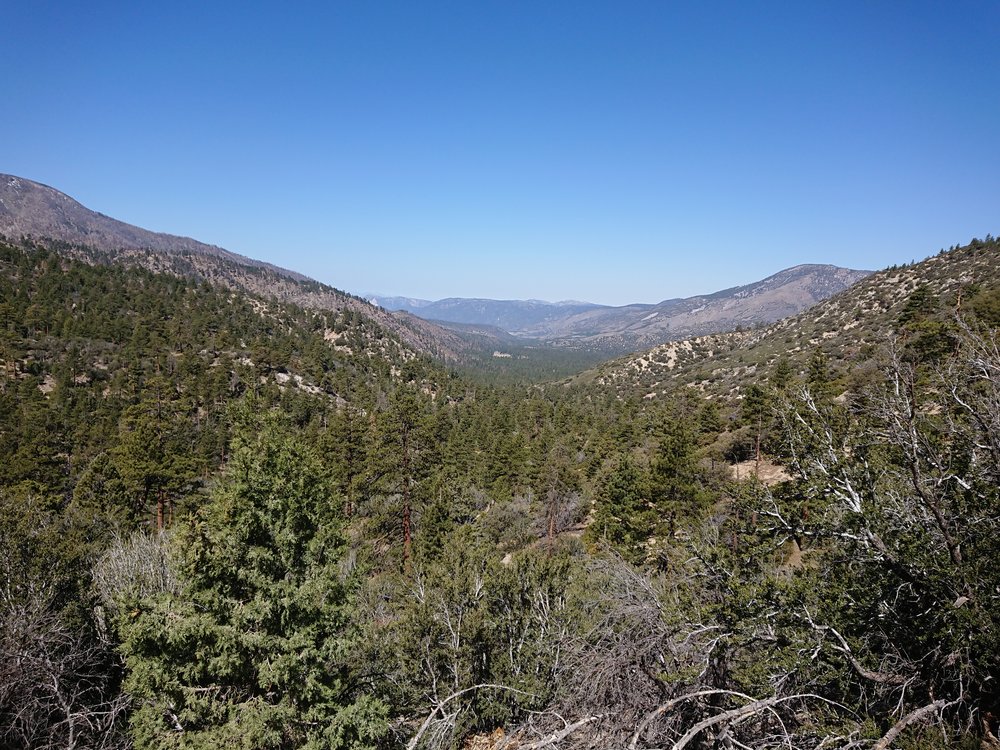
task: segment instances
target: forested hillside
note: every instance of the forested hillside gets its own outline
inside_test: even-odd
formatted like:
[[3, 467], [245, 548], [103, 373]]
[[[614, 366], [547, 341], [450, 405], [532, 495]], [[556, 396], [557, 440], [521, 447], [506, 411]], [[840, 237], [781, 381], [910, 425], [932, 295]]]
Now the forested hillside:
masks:
[[[822, 336], [791, 323], [776, 331], [810, 342], [743, 375], [738, 390], [690, 387], [684, 378], [657, 380], [654, 396], [593, 377], [569, 384], [490, 386], [461, 377], [358, 309], [299, 305], [259, 290], [25, 244], [0, 245], [0, 745], [5, 747], [204, 748], [858, 748], [999, 747], [1000, 593], [1000, 360], [996, 242], [991, 239], [941, 255], [941, 290], [919, 284], [876, 312], [863, 308], [830, 353]], [[947, 281], [973, 257], [976, 278]], [[752, 354], [733, 345], [723, 362]]]
[[969, 312], [996, 322], [993, 308], [1000, 283], [1000, 242], [988, 235], [985, 240], [974, 239], [967, 245], [944, 250], [924, 260], [881, 270], [804, 312], [768, 325], [673, 342], [601, 365], [578, 380], [594, 379], [603, 386], [652, 394], [686, 384], [710, 394], [737, 394], [740, 387], [764, 379], [773, 367], [789, 368], [802, 375], [820, 363], [844, 376], [865, 369], [872, 358], [872, 352], [892, 334], [929, 353], [953, 343], [947, 334], [949, 318]]

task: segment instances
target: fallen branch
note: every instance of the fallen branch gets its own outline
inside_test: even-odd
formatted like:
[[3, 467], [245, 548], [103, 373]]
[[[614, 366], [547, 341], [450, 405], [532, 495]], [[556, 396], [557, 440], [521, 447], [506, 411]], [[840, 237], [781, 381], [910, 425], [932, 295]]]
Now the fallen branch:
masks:
[[424, 721], [417, 732], [407, 745], [407, 750], [415, 750], [421, 738], [439, 711], [447, 704], [453, 700], [467, 693], [482, 689], [491, 689], [502, 690], [519, 694], [531, 697], [537, 697], [533, 694], [501, 684], [483, 683], [460, 690], [450, 695], [438, 704], [431, 712]]
[[593, 715], [576, 721], [570, 724], [563, 729], [555, 733], [544, 739], [528, 744], [519, 746], [520, 750], [536, 750], [557, 743], [574, 732], [578, 729], [590, 723], [600, 720], [604, 715]]
[[951, 704], [942, 699], [916, 709], [902, 718], [874, 745], [872, 750], [887, 750], [890, 746], [901, 733], [905, 729], [912, 724], [923, 720], [931, 714], [941, 711]]
[[679, 704], [688, 700], [704, 696], [722, 694], [735, 696], [749, 700], [753, 700], [750, 696], [737, 692], [718, 689], [700, 691], [680, 696], [669, 700], [647, 715], [637, 728], [629, 744], [629, 750], [636, 750], [642, 734], [652, 721], [675, 707]]
[[807, 610], [806, 614], [811, 626], [818, 632], [829, 632], [836, 638], [840, 645], [834, 645], [833, 648], [845, 656], [851, 666], [859, 676], [872, 681], [893, 686], [903, 686], [911, 679], [902, 675], [878, 672], [867, 668], [857, 659], [846, 640], [837, 629], [831, 626], [815, 624]]
[[797, 694], [783, 697], [776, 696], [771, 698], [756, 700], [746, 705], [708, 718], [694, 725], [678, 742], [673, 745], [672, 750], [682, 750], [699, 734], [706, 729], [718, 724], [741, 719], [769, 709], [783, 702], [808, 698], [813, 698], [828, 703], [833, 702], [814, 694]]

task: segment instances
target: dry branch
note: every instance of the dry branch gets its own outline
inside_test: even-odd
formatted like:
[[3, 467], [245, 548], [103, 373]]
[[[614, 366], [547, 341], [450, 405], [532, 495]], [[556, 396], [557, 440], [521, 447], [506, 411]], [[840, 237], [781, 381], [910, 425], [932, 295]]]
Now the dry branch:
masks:
[[666, 702], [647, 715], [637, 728], [629, 744], [629, 750], [636, 750], [642, 734], [652, 721], [670, 711], [682, 702], [704, 696], [722, 694], [735, 696], [750, 700], [750, 696], [732, 691], [717, 689], [699, 691], [679, 696]]
[[682, 750], [702, 731], [718, 724], [742, 719], [770, 709], [779, 704], [787, 701], [810, 698], [822, 701], [830, 702], [820, 696], [813, 694], [797, 694], [786, 696], [776, 696], [771, 698], [756, 700], [744, 706], [721, 713], [703, 720], [694, 725], [678, 742], [673, 745], [672, 750]]
[[556, 743], [564, 739], [571, 734], [582, 727], [601, 719], [604, 715], [593, 715], [578, 720], [568, 725], [560, 731], [554, 733], [548, 737], [529, 744], [519, 746], [521, 750], [536, 750]]
[[910, 725], [923, 720], [933, 713], [938, 713], [951, 704], [942, 699], [912, 711], [901, 719], [873, 746], [873, 750], [887, 750], [899, 735]]
[[421, 738], [428, 728], [436, 715], [449, 703], [453, 700], [465, 694], [481, 689], [493, 689], [511, 692], [531, 697], [535, 697], [534, 695], [502, 684], [486, 683], [482, 683], [454, 692], [443, 700], [431, 711], [422, 724], [417, 732], [407, 745], [407, 750], [415, 750]]

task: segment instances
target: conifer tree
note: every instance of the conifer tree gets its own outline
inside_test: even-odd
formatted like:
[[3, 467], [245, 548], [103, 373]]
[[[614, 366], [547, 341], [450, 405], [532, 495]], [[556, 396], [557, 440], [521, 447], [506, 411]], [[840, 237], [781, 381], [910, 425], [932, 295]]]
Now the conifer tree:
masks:
[[164, 377], [154, 377], [149, 379], [140, 403], [127, 409], [120, 423], [119, 440], [112, 452], [117, 472], [135, 499], [133, 523], [141, 521], [144, 513], [155, 507], [153, 522], [156, 528], [161, 529], [169, 522], [174, 502], [193, 482], [198, 470], [198, 463], [191, 453], [192, 444], [190, 423], [186, 419], [174, 388]]
[[336, 502], [316, 454], [300, 439], [290, 436], [274, 415], [253, 416], [244, 405], [226, 469], [210, 501], [179, 536], [181, 593], [138, 602], [124, 608], [121, 629], [128, 671], [126, 688], [137, 702], [132, 721], [138, 748], [190, 747], [264, 749], [371, 747], [384, 728], [384, 707], [376, 701], [358, 694], [347, 664], [349, 591], [339, 568], [344, 547]]
[[376, 443], [370, 462], [372, 484], [386, 495], [397, 495], [399, 499], [399, 525], [404, 568], [409, 565], [412, 557], [414, 507], [422, 503], [428, 489], [425, 484], [429, 472], [433, 450], [428, 434], [428, 421], [421, 401], [412, 389], [404, 387], [393, 394], [387, 409], [380, 414], [376, 426]]
[[661, 525], [666, 522], [665, 532], [672, 534], [676, 529], [676, 523], [679, 517], [693, 517], [698, 515], [710, 498], [696, 452], [696, 444], [691, 429], [680, 419], [668, 419], [651, 470], [652, 492]]
[[594, 519], [587, 533], [591, 539], [612, 546], [625, 558], [633, 562], [641, 562], [645, 556], [643, 544], [650, 535], [652, 527], [651, 509], [648, 497], [648, 480], [644, 472], [625, 456], [606, 479], [600, 493]]

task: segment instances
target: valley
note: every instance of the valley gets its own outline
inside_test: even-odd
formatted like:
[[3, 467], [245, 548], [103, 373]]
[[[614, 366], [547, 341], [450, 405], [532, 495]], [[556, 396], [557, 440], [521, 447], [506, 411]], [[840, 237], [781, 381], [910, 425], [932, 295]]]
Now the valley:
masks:
[[988, 49], [1000, 32], [1000, 3], [726, 3], [4, 3], [0, 64], [0, 474], [0, 750], [1000, 750], [1000, 137], [1000, 71]]

